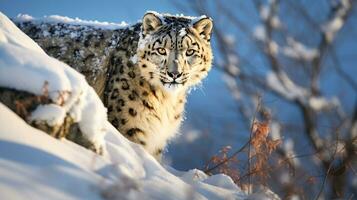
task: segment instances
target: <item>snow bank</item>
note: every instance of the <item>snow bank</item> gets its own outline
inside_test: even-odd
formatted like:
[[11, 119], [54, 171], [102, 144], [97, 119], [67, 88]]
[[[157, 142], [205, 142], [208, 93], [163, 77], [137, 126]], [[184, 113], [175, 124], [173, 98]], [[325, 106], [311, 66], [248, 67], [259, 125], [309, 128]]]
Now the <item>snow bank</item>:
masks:
[[19, 14], [15, 19], [14, 17], [14, 21], [19, 22], [25, 22], [30, 21], [34, 23], [40, 23], [44, 22], [49, 23], [64, 23], [72, 25], [78, 25], [89, 26], [101, 29], [110, 29], [108, 30], [124, 28], [128, 26], [128, 24], [127, 23], [123, 21], [120, 23], [104, 22], [100, 22], [96, 20], [84, 20], [77, 18], [70, 18], [66, 16], [55, 15], [45, 16], [41, 18], [35, 18], [27, 14]]
[[40, 47], [20, 30], [4, 15], [0, 12], [0, 86], [27, 92], [38, 95], [43, 95], [44, 91], [44, 87], [48, 91], [50, 99], [58, 106], [48, 106], [40, 107], [32, 113], [31, 120], [47, 121], [50, 124], [56, 124], [64, 120], [65, 113], [70, 114], [74, 121], [79, 123], [80, 128], [84, 135], [98, 148], [102, 145], [105, 129], [103, 125], [107, 120], [106, 109], [93, 89], [87, 83], [84, 76], [80, 74], [66, 64], [48, 56]]

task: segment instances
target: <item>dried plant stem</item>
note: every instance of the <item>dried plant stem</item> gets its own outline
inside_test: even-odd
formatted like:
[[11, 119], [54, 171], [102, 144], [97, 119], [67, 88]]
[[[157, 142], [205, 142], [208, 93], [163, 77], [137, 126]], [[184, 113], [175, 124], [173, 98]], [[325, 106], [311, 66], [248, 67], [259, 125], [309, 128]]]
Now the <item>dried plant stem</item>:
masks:
[[[315, 199], [316, 200], [318, 200], [320, 197], [323, 191], [328, 177], [332, 168], [333, 162], [336, 158], [336, 154], [338, 153], [338, 143], [337, 144], [336, 142], [335, 147], [332, 159], [329, 164], [321, 186], [319, 191]], [[337, 133], [337, 137], [336, 141], [338, 142], [339, 139], [339, 135]]]
[[[252, 136], [254, 124], [256, 120], [256, 118], [261, 106], [261, 97], [262, 96], [258, 95], [258, 101], [256, 109], [254, 113], [253, 118], [251, 123], [249, 139], [248, 146], [248, 171], [249, 177], [248, 175], [249, 186], [252, 186], [252, 178], [250, 174], [251, 170], [251, 146]], [[248, 194], [251, 194], [252, 191], [250, 190], [253, 188], [249, 187], [248, 188]]]
[[[208, 174], [214, 170], [225, 164], [229, 161], [233, 159], [235, 157], [241, 152], [248, 147], [248, 174], [250, 174], [251, 166], [251, 144], [253, 128], [256, 118], [261, 106], [261, 96], [258, 96], [258, 102], [257, 107], [253, 116], [252, 123], [251, 123], [249, 139], [245, 144], [231, 155], [220, 162], [219, 163], [204, 171], [207, 175]], [[251, 185], [252, 183], [251, 176], [249, 176], [249, 184]], [[251, 193], [250, 188], [248, 192], [249, 193]]]
[[236, 151], [230, 156], [225, 159], [221, 162], [208, 169], [207, 168], [204, 172], [207, 174], [208, 174], [219, 167], [226, 163], [236, 156], [237, 156], [237, 154], [243, 151], [250, 143], [250, 141], [247, 141], [241, 148]]

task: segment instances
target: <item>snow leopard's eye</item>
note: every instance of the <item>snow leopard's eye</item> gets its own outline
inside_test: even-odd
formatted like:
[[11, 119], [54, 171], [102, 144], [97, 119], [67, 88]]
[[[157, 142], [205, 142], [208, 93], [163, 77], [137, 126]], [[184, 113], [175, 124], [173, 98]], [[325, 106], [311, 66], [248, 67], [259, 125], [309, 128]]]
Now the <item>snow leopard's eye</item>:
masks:
[[188, 49], [186, 52], [186, 56], [192, 56], [195, 52], [195, 50], [193, 49]]
[[166, 50], [163, 48], [157, 48], [157, 52], [162, 55], [166, 55]]

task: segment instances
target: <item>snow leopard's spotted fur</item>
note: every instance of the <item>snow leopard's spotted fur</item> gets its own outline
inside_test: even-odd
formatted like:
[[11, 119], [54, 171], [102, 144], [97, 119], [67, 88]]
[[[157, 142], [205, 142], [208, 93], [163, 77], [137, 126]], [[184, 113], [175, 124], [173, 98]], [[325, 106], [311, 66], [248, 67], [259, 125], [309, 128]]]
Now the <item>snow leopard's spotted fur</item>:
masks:
[[143, 19], [143, 23], [139, 23], [128, 28], [116, 30], [102, 30], [91, 27], [87, 27], [64, 24], [55, 24], [26, 22], [18, 23], [20, 28], [37, 42], [49, 54], [67, 63], [85, 75], [88, 81], [95, 89], [108, 109], [109, 121], [127, 138], [142, 145], [147, 151], [159, 159], [167, 141], [175, 135], [182, 121], [187, 90], [201, 81], [207, 74], [211, 67], [212, 56], [210, 44], [210, 36], [212, 29], [212, 21], [208, 18], [202, 18], [194, 22], [191, 18], [166, 15], [159, 15], [155, 13], [147, 13]]

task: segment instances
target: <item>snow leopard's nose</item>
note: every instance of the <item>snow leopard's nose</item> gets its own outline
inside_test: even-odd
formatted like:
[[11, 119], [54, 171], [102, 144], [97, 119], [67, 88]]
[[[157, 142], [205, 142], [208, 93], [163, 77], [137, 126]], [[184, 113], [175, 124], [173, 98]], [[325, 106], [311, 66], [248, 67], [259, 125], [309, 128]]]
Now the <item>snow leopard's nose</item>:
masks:
[[174, 79], [176, 79], [182, 76], [182, 71], [181, 73], [178, 71], [174, 71], [172, 72], [167, 72], [168, 76]]
[[180, 77], [181, 77], [182, 73], [183, 72], [179, 72], [182, 70], [179, 70], [179, 63], [178, 59], [177, 59], [173, 60], [173, 61], [172, 65], [170, 65], [167, 72], [168, 76], [174, 79], [174, 80]]

